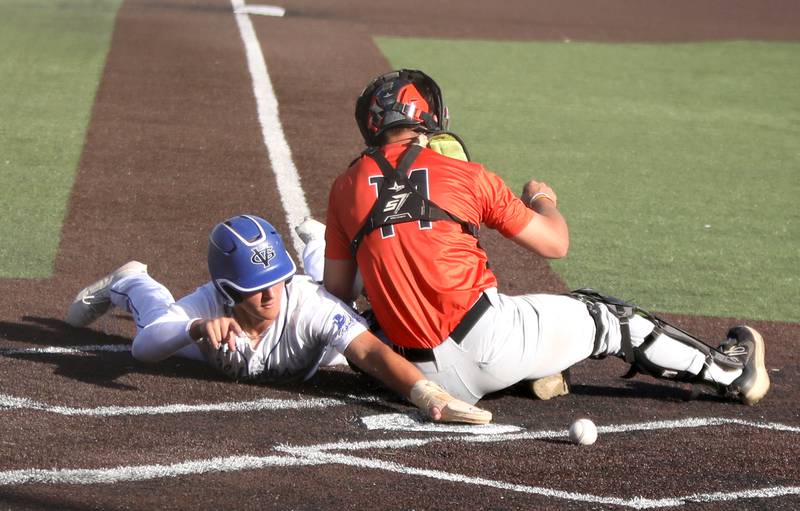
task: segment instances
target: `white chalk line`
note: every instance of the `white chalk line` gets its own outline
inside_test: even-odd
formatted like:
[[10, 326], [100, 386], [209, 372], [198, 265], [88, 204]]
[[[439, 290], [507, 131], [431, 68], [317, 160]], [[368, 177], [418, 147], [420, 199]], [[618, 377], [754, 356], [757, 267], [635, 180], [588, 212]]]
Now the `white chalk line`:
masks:
[[265, 5], [244, 5], [237, 8], [233, 11], [237, 14], [246, 14], [266, 16], [281, 17], [285, 16], [285, 9], [279, 6]]
[[[317, 451], [347, 451], [371, 449], [391, 449], [423, 446], [430, 443], [455, 441], [471, 443], [489, 443], [526, 440], [557, 439], [568, 439], [568, 430], [563, 430], [550, 430], [528, 431], [517, 433], [512, 433], [465, 436], [445, 436], [409, 439], [393, 439], [355, 442], [343, 441], [306, 446], [305, 448]], [[800, 427], [791, 426], [779, 423], [769, 422], [748, 421], [734, 418], [689, 418], [677, 420], [653, 421], [639, 423], [598, 426], [598, 433], [608, 434], [641, 431], [665, 430], [717, 426], [729, 424], [771, 430], [781, 432], [800, 433]], [[288, 445], [281, 449], [292, 449]]]
[[407, 475], [422, 476], [444, 481], [481, 486], [559, 499], [596, 504], [615, 505], [637, 509], [648, 509], [679, 506], [689, 502], [706, 502], [734, 500], [741, 498], [769, 498], [800, 494], [800, 487], [775, 487], [733, 492], [700, 493], [685, 496], [654, 499], [640, 497], [626, 498], [605, 496], [512, 483], [430, 469], [415, 468], [388, 461], [330, 454], [312, 450], [305, 457], [311, 461], [335, 463], [358, 467], [382, 470]]
[[[455, 482], [581, 502], [614, 505], [639, 509], [679, 506], [689, 502], [708, 502], [734, 500], [741, 498], [771, 498], [790, 495], [800, 495], [800, 486], [782, 486], [726, 492], [698, 493], [684, 496], [649, 499], [641, 497], [627, 498], [602, 496], [505, 482], [434, 470], [411, 467], [377, 459], [362, 458], [328, 451], [353, 451], [369, 449], [392, 449], [417, 447], [436, 442], [464, 442], [481, 443], [539, 439], [568, 438], [568, 430], [545, 430], [520, 433], [476, 436], [448, 436], [442, 437], [351, 442], [346, 441], [298, 447], [284, 445], [276, 446], [277, 450], [296, 456], [301, 456], [316, 461], [328, 460], [328, 462], [432, 478], [446, 481]], [[725, 418], [690, 418], [687, 419], [601, 426], [598, 430], [606, 434], [640, 431], [667, 430], [679, 428], [694, 428], [731, 424], [785, 432], [800, 433], [800, 428], [778, 423], [750, 421]]]
[[70, 407], [58, 405], [50, 405], [25, 398], [16, 397], [5, 394], [0, 394], [0, 410], [23, 409], [46, 412], [69, 416], [86, 416], [101, 417], [120, 416], [161, 415], [191, 413], [220, 412], [233, 413], [261, 411], [292, 410], [325, 408], [350, 404], [383, 402], [379, 396], [363, 396], [347, 395], [340, 398], [291, 399], [287, 400], [267, 398], [248, 401], [215, 403], [211, 404], [177, 404], [142, 406], [126, 406]]
[[[214, 412], [245, 412], [278, 410], [324, 408], [355, 403], [370, 403], [383, 402], [379, 396], [353, 395], [344, 395], [339, 398], [298, 399], [286, 400], [265, 398], [256, 400], [239, 402], [227, 402], [212, 404], [175, 404], [144, 406], [103, 406], [90, 408], [53, 405], [39, 402], [26, 398], [0, 394], [0, 410], [26, 409], [72, 416], [93, 416], [97, 417], [151, 415]], [[25, 348], [0, 348], [0, 355], [33, 354], [80, 355], [93, 352], [130, 352], [130, 344], [119, 344], [117, 345], [83, 345], [58, 347], [54, 346]]]
[[116, 345], [91, 345], [69, 346], [58, 347], [57, 346], [18, 348], [0, 348], [0, 355], [37, 354], [82, 354], [96, 352], [131, 352], [131, 344], [118, 344]]
[[[412, 467], [384, 460], [358, 457], [329, 451], [400, 448], [420, 446], [432, 442], [493, 442], [543, 438], [567, 437], [567, 431], [544, 430], [513, 434], [474, 436], [452, 436], [416, 439], [405, 439], [353, 442], [342, 442], [305, 446], [280, 445], [275, 447], [283, 456], [240, 456], [189, 461], [168, 465], [153, 465], [96, 469], [31, 469], [0, 472], [0, 485], [39, 484], [102, 484], [202, 474], [207, 472], [230, 471], [277, 467], [330, 464], [338, 464], [431, 478], [444, 481], [474, 485], [573, 501], [643, 509], [678, 506], [691, 502], [706, 502], [725, 501], [746, 498], [770, 498], [800, 494], [800, 486], [779, 486], [727, 492], [696, 493], [682, 496], [650, 499], [641, 497], [627, 498], [606, 496], [512, 483], [436, 470]], [[607, 425], [600, 428], [605, 434], [666, 429], [703, 427], [730, 424], [796, 433], [800, 432], [800, 428], [783, 424], [720, 418], [691, 418], [682, 420], [658, 421], [630, 424]]]
[[640, 507], [642, 503], [648, 507], [662, 507], [666, 505], [674, 506], [681, 505], [679, 501], [671, 499], [652, 500], [639, 498], [635, 499], [625, 499], [563, 491], [550, 488], [531, 486], [506, 482], [430, 469], [415, 468], [384, 460], [363, 458], [347, 455], [325, 453], [321, 451], [310, 450], [308, 451], [290, 451], [294, 454], [301, 454], [311, 461], [333, 463], [357, 467], [388, 471], [400, 474], [426, 477], [444, 481], [488, 487], [497, 489], [584, 502], [632, 507]]
[[148, 465], [93, 469], [32, 469], [5, 471], [0, 472], [0, 486], [32, 484], [68, 484], [72, 485], [109, 484], [134, 481], [140, 481], [218, 472], [228, 472], [276, 467], [284, 467], [300, 465], [310, 465], [322, 463], [312, 460], [286, 456], [236, 456], [232, 457], [189, 461], [166, 465]]
[[310, 212], [300, 181], [300, 177], [292, 158], [291, 150], [285, 137], [279, 115], [277, 99], [270, 78], [263, 53], [248, 13], [247, 6], [243, 0], [231, 0], [235, 18], [244, 44], [249, 71], [252, 77], [253, 89], [257, 105], [257, 111], [263, 139], [276, 180], [277, 187], [290, 231], [293, 246], [298, 257], [301, 261], [304, 245], [294, 231], [293, 227], [299, 225]]
[[69, 416], [88, 416], [101, 417], [176, 414], [187, 413], [224, 412], [242, 412], [311, 409], [345, 405], [345, 401], [328, 398], [283, 400], [267, 398], [249, 401], [237, 402], [227, 402], [211, 404], [174, 404], [151, 406], [104, 406], [88, 408], [50, 405], [25, 398], [16, 397], [0, 393], [0, 409], [26, 409], [46, 412]]

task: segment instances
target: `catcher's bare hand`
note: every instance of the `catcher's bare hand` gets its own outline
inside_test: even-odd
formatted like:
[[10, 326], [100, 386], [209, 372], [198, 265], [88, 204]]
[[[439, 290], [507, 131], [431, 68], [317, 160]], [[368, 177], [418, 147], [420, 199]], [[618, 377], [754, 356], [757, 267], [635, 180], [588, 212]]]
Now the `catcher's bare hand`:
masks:
[[412, 387], [409, 398], [412, 403], [428, 414], [430, 418], [436, 421], [451, 422], [459, 422], [471, 424], [486, 424], [491, 422], [492, 416], [491, 412], [468, 404], [453, 397], [440, 386], [434, 382], [427, 380], [419, 380]]
[[219, 349], [222, 343], [226, 343], [230, 351], [236, 351], [236, 338], [240, 336], [245, 335], [243, 330], [234, 318], [227, 317], [222, 317], [205, 320], [199, 320], [193, 323], [190, 332], [190, 336], [195, 339], [205, 339], [211, 346], [215, 350]]
[[554, 206], [557, 205], [557, 196], [553, 189], [550, 186], [543, 182], [539, 182], [534, 180], [531, 180], [524, 185], [521, 197], [521, 200], [527, 205], [532, 208], [533, 206], [532, 202], [539, 200], [550, 200]]

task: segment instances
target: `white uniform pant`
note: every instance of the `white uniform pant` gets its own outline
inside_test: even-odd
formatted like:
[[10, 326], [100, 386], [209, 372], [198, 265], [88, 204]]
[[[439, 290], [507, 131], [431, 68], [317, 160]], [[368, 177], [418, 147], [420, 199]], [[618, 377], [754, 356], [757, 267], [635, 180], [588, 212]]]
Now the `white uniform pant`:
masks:
[[[506, 388], [524, 380], [536, 379], [556, 374], [592, 356], [622, 356], [619, 319], [604, 306], [600, 306], [602, 330], [596, 347], [596, 324], [583, 302], [565, 295], [535, 294], [516, 296], [502, 295], [493, 288], [484, 291], [492, 305], [459, 344], [449, 338], [433, 350], [434, 362], [414, 362], [425, 377], [438, 383], [454, 396], [472, 405], [485, 395]], [[741, 374], [741, 370], [723, 368], [708, 360], [706, 354], [698, 349], [661, 334], [642, 351], [648, 360], [662, 369], [690, 373], [717, 383], [728, 384]], [[303, 254], [306, 273], [321, 276], [324, 240], [312, 240]], [[654, 328], [654, 324], [639, 315], [629, 319], [632, 346], [639, 347]]]
[[540, 295], [510, 296], [499, 294], [494, 290], [486, 290], [492, 304], [459, 345], [449, 338], [432, 350], [436, 361], [414, 363], [426, 377], [438, 382], [456, 397], [470, 403], [475, 403], [486, 394], [506, 388], [523, 380], [540, 378], [557, 373], [589, 357], [594, 349], [595, 325], [584, 304], [568, 297], [556, 295]]
[[[520, 381], [541, 378], [558, 373], [591, 356], [621, 356], [621, 334], [618, 318], [605, 308], [601, 307], [603, 328], [597, 347], [595, 343], [596, 326], [584, 303], [568, 296], [544, 294], [509, 296], [497, 293], [495, 289], [485, 291], [492, 305], [459, 344], [449, 338], [433, 350], [435, 361], [414, 363], [426, 377], [439, 383], [453, 395], [469, 403], [475, 403], [486, 394], [506, 388]], [[730, 370], [709, 363], [705, 354], [699, 350], [662, 334], [644, 350], [648, 359], [661, 368], [689, 372], [720, 383], [728, 384], [741, 374], [741, 370]], [[639, 347], [655, 326], [648, 320], [637, 315], [630, 319], [631, 345]]]

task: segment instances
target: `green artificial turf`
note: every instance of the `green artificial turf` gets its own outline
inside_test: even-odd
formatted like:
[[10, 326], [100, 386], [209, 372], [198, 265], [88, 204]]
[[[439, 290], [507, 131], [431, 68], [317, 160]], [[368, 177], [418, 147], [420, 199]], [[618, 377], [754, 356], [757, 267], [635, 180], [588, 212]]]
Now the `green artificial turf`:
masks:
[[1, 0], [0, 7], [0, 109], [0, 240], [0, 277], [47, 277], [51, 275], [61, 229], [95, 94], [110, 41], [114, 18], [121, 0]]
[[571, 288], [592, 286], [656, 311], [769, 320], [800, 321], [796, 297], [800, 284], [800, 72], [800, 43], [726, 42], [683, 44], [613, 44], [461, 41], [377, 38], [376, 42], [393, 66], [424, 69], [440, 83], [451, 112], [451, 128], [465, 138], [474, 158], [504, 176], [516, 192], [529, 177], [552, 184], [571, 229], [571, 254], [552, 265]]

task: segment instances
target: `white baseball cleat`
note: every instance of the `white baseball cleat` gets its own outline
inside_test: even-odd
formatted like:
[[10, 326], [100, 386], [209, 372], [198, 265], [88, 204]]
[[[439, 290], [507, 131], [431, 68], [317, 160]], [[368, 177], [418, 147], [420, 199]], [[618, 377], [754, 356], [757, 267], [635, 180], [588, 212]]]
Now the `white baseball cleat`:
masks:
[[110, 290], [111, 286], [123, 278], [131, 275], [147, 273], [147, 266], [137, 261], [130, 261], [92, 284], [81, 290], [74, 299], [68, 310], [65, 320], [68, 324], [77, 327], [87, 326], [108, 311], [111, 307]]
[[295, 227], [295, 231], [302, 241], [307, 244], [312, 240], [324, 240], [326, 227], [326, 225], [310, 217], [305, 217], [304, 221], [299, 225]]

